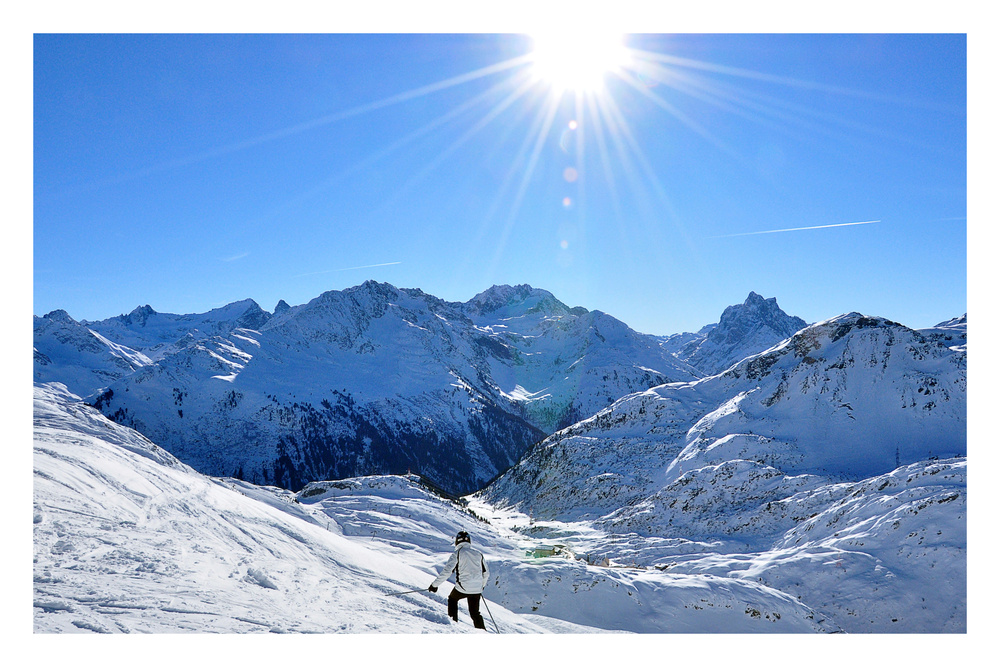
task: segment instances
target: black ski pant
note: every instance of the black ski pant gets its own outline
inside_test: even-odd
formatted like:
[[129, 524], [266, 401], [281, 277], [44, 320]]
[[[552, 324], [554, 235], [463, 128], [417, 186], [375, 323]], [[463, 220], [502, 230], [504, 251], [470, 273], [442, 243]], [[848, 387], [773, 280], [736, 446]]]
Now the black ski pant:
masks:
[[481, 594], [469, 594], [460, 592], [457, 588], [453, 588], [448, 598], [448, 613], [452, 620], [458, 622], [458, 604], [461, 599], [467, 599], [470, 615], [476, 628], [486, 630], [484, 620], [479, 610], [480, 606]]

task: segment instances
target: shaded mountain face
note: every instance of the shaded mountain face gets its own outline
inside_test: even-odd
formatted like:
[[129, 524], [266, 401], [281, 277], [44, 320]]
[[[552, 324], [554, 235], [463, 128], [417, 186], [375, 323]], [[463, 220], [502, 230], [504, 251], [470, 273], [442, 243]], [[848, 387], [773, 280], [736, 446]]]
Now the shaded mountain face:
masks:
[[[807, 327], [777, 346], [739, 362], [721, 374], [693, 382], [665, 385], [624, 397], [609, 408], [540, 442], [515, 466], [483, 491], [485, 500], [549, 518], [604, 518], [620, 526], [642, 526], [653, 535], [719, 535], [705, 523], [713, 519], [711, 512], [694, 516], [696, 504], [681, 502], [685, 496], [724, 497], [730, 502], [774, 503], [833, 481], [854, 481], [874, 477], [910, 463], [966, 454], [966, 355], [964, 347], [883, 319], [852, 313]], [[731, 532], [745, 540], [754, 530], [732, 525]]]
[[664, 339], [664, 347], [705, 375], [720, 373], [750, 355], [759, 353], [788, 338], [807, 325], [800, 317], [789, 316], [778, 306], [775, 298], [767, 299], [751, 291], [744, 303], [727, 307], [716, 325], [707, 325], [697, 333], [680, 334]]
[[[549, 293], [526, 286], [492, 288], [465, 303], [448, 303], [423, 292], [370, 282], [352, 289], [327, 292], [296, 308], [280, 303], [273, 316], [244, 301], [202, 316], [166, 316], [144, 309], [105, 322], [78, 324], [77, 329], [128, 342], [147, 357], [145, 363], [108, 380], [92, 403], [113, 419], [138, 430], [202, 472], [297, 489], [310, 481], [368, 474], [420, 472], [454, 494], [471, 492], [517, 461], [529, 446], [551, 432], [605, 408], [620, 396], [667, 382], [695, 379], [697, 373], [662, 349], [654, 337], [639, 334], [604, 313], [565, 306]], [[47, 345], [36, 336], [36, 350]]]

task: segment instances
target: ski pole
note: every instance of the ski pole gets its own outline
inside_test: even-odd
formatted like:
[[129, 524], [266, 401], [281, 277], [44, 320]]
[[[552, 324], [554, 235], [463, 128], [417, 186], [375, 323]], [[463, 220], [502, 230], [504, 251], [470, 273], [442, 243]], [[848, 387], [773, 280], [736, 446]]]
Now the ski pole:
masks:
[[416, 589], [399, 592], [393, 593], [388, 593], [384, 596], [399, 596], [412, 593], [421, 592], [428, 589], [422, 588], [420, 589]]
[[485, 596], [481, 596], [481, 599], [493, 623], [496, 630], [497, 634], [501, 634], [498, 627], [487, 604], [486, 605], [486, 600]]

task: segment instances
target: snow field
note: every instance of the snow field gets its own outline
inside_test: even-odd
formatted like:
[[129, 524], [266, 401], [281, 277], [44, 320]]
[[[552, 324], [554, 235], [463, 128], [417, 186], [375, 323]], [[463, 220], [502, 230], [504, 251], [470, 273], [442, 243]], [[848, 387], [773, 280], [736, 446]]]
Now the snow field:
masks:
[[[777, 590], [713, 575], [667, 573], [649, 569], [599, 568], [571, 559], [528, 560], [523, 550], [549, 537], [519, 534], [514, 523], [493, 525], [476, 516], [477, 505], [465, 509], [436, 497], [404, 478], [366, 478], [306, 487], [297, 500], [290, 492], [200, 475], [174, 460], [139, 434], [112, 423], [63, 392], [44, 386], [36, 388], [34, 522], [34, 627], [36, 633], [473, 633], [464, 608], [457, 626], [446, 617], [444, 589], [436, 595], [423, 591], [452, 548], [451, 537], [459, 528], [471, 531], [474, 543], [486, 552], [495, 574], [486, 593], [490, 612], [501, 633], [603, 632], [798, 632], [819, 630], [808, 609]], [[107, 429], [107, 439], [92, 434], [93, 423]], [[400, 597], [386, 594], [412, 589], [422, 591]]]

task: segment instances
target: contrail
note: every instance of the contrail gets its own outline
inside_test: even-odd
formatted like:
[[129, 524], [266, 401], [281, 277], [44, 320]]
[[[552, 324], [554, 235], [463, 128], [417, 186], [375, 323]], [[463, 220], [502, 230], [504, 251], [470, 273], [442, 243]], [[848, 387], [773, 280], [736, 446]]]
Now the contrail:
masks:
[[749, 232], [707, 237], [711, 239], [726, 238], [755, 235], [778, 233], [840, 227], [872, 224], [880, 222], [882, 220], [871, 220], [867, 221], [841, 223], [804, 227]]
[[356, 270], [372, 268], [388, 266], [401, 264], [401, 261], [382, 263], [360, 266], [327, 270], [309, 273], [299, 274], [292, 277], [301, 277], [325, 274], [335, 272], [339, 272]]

